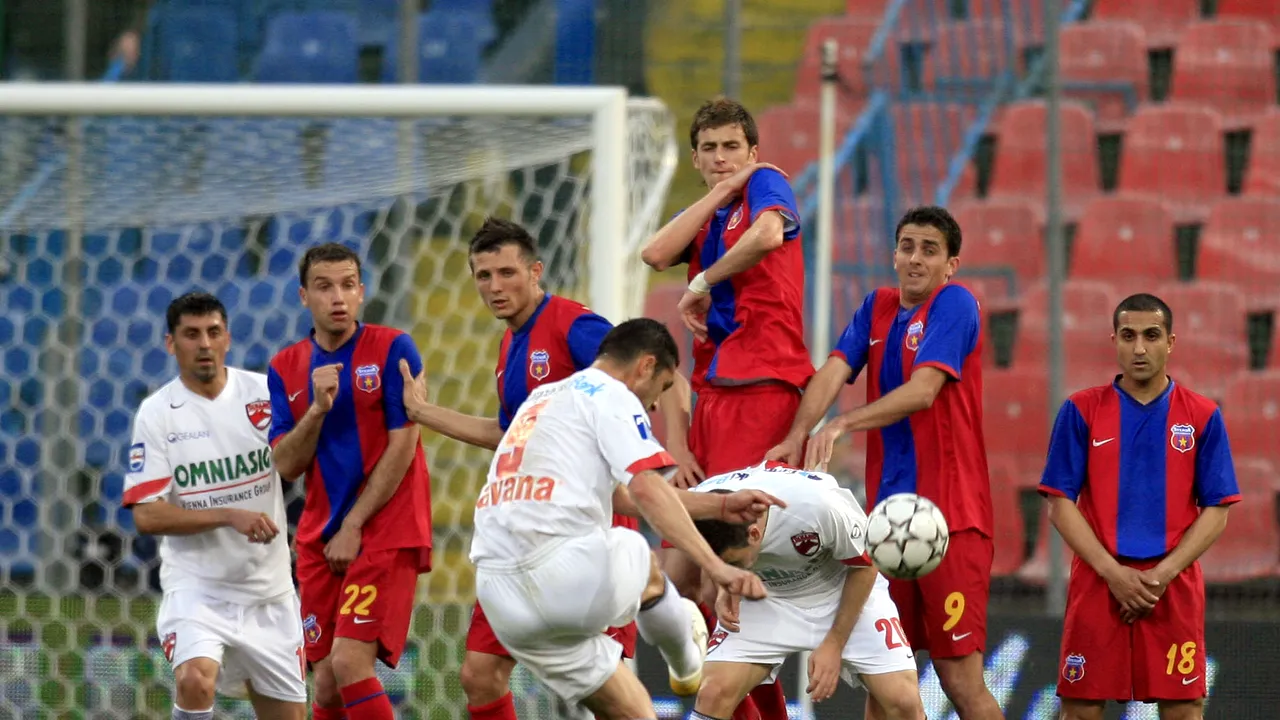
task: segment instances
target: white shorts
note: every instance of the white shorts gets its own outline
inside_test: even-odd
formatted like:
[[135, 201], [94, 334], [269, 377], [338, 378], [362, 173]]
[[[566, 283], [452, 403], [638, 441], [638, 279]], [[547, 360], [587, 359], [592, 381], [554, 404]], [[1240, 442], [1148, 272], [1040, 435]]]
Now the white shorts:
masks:
[[495, 634], [513, 658], [566, 701], [577, 704], [597, 691], [617, 670], [622, 646], [604, 633], [606, 628], [627, 625], [635, 619], [649, 577], [652, 553], [644, 536], [625, 528], [612, 528], [585, 537], [570, 539], [542, 549], [521, 562], [510, 565], [484, 564], [476, 569], [476, 596]]
[[197, 591], [175, 591], [164, 595], [157, 618], [157, 631], [166, 655], [174, 668], [193, 658], [209, 658], [221, 664], [217, 690], [226, 696], [242, 698], [247, 696], [246, 681], [252, 681], [253, 689], [260, 695], [282, 701], [303, 703], [307, 702], [300, 607], [296, 594], [290, 594], [277, 601], [256, 605], [244, 605], [212, 598]]
[[[739, 612], [739, 632], [717, 630], [710, 638], [707, 662], [738, 662], [773, 666], [767, 681], [774, 682], [785, 659], [791, 654], [816, 649], [828, 632], [834, 620], [837, 607], [804, 608], [786, 600], [769, 597], [758, 601], [742, 600]], [[879, 576], [844, 649], [842, 678], [853, 687], [859, 686], [858, 676], [883, 674], [905, 670], [916, 670], [914, 655], [902, 636], [897, 609], [889, 594], [887, 582]]]

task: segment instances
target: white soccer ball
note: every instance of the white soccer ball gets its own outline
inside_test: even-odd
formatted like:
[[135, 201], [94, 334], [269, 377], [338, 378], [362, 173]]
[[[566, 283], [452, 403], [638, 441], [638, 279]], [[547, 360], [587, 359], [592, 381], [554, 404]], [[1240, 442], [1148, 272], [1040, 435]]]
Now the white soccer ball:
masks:
[[934, 570], [943, 560], [949, 544], [949, 532], [946, 520], [939, 508], [929, 499], [911, 493], [901, 493], [887, 497], [875, 506], [869, 515], [866, 534], [868, 554], [879, 571], [891, 579], [916, 579]]

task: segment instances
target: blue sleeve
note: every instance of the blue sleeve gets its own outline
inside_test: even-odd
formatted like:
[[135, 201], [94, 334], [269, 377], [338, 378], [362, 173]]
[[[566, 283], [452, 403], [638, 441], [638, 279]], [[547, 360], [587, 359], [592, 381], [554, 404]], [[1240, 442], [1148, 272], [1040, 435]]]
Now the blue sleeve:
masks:
[[267, 377], [272, 416], [268, 439], [274, 447], [276, 440], [294, 429], [295, 423], [282, 378], [278, 374], [274, 367], [269, 367]]
[[508, 429], [513, 419], [511, 415], [500, 402], [499, 404], [498, 417], [498, 422], [501, 430], [505, 433]]
[[793, 190], [782, 173], [768, 168], [755, 171], [748, 180], [746, 188], [746, 199], [751, 211], [750, 223], [754, 223], [763, 212], [776, 211], [782, 215], [784, 222], [784, 240], [795, 239], [800, 233], [800, 216]]
[[407, 360], [411, 374], [416, 377], [423, 369], [423, 362], [411, 336], [402, 333], [391, 344], [384, 370], [383, 405], [386, 428], [392, 430], [403, 428], [410, 423], [403, 401], [404, 382], [399, 365], [401, 359]]
[[1240, 500], [1241, 495], [1236, 476], [1225, 425], [1220, 410], [1215, 409], [1201, 432], [1196, 457], [1195, 491], [1198, 505], [1208, 507], [1230, 504]]
[[590, 366], [594, 362], [597, 355], [598, 349], [604, 338], [613, 328], [612, 324], [602, 317], [593, 313], [588, 313], [575, 318], [571, 323], [566, 338], [574, 365], [575, 371], [580, 371]]
[[1053, 425], [1048, 453], [1039, 488], [1041, 494], [1062, 496], [1074, 502], [1079, 496], [1087, 477], [1089, 427], [1078, 408], [1072, 401], [1068, 400], [1062, 406]]
[[847, 382], [851, 384], [855, 382], [860, 372], [866, 364], [870, 339], [872, 309], [874, 305], [875, 292], [868, 294], [841, 335], [830, 355], [840, 355], [853, 370]]
[[977, 345], [980, 323], [979, 307], [976, 300], [968, 290], [959, 286], [951, 286], [943, 289], [935, 298], [930, 308], [924, 337], [916, 354], [914, 367], [932, 366], [942, 370], [956, 380], [960, 379], [964, 361]]

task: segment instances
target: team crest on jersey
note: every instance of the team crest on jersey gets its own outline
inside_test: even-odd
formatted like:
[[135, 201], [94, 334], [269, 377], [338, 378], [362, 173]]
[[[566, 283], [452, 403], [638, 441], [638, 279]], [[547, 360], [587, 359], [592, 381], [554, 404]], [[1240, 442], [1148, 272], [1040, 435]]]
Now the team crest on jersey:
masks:
[[805, 531], [791, 536], [791, 541], [794, 548], [800, 555], [807, 557], [811, 557], [817, 553], [821, 548], [821, 544], [819, 536], [816, 532], [810, 531]]
[[550, 356], [548, 351], [544, 350], [535, 350], [530, 355], [529, 374], [539, 382], [550, 375]]
[[1062, 673], [1063, 678], [1072, 683], [1079, 682], [1085, 675], [1085, 656], [1077, 654], [1069, 654], [1066, 658], [1063, 668]]
[[727, 637], [728, 633], [724, 630], [715, 630], [709, 637], [707, 643], [707, 652], [709, 653], [717, 648]]
[[135, 473], [141, 472], [145, 466], [145, 459], [146, 451], [144, 443], [135, 443], [130, 447], [128, 459], [129, 467], [129, 471]]
[[316, 615], [313, 613], [307, 615], [303, 622], [304, 637], [308, 645], [314, 645], [321, 639], [321, 632]]
[[1173, 448], [1182, 453], [1188, 452], [1195, 447], [1194, 426], [1187, 424], [1176, 424], [1170, 427], [1170, 442]]
[[165, 657], [168, 662], [172, 663], [176, 644], [176, 632], [169, 632], [162, 640], [162, 649]]
[[378, 365], [373, 364], [359, 366], [355, 369], [356, 385], [362, 391], [371, 393], [377, 390], [380, 386], [380, 369]]
[[915, 321], [908, 326], [904, 342], [906, 349], [914, 352], [918, 349], [924, 334], [924, 325], [922, 321]]
[[743, 216], [743, 209], [741, 205], [739, 205], [732, 214], [726, 226], [726, 230], [734, 230], [740, 223]]
[[270, 426], [272, 417], [271, 406], [269, 400], [255, 400], [246, 404], [246, 413], [251, 424], [258, 430], [264, 430]]

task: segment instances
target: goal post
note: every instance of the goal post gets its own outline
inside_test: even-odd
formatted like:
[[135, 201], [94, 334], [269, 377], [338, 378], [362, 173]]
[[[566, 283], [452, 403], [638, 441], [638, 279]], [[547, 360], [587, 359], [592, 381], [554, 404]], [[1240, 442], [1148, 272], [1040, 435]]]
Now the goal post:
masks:
[[[173, 678], [153, 631], [157, 593], [155, 543], [136, 533], [130, 512], [120, 506], [132, 415], [141, 399], [177, 374], [164, 348], [164, 310], [171, 299], [192, 289], [214, 292], [228, 307], [234, 365], [262, 372], [273, 353], [307, 334], [311, 320], [298, 300], [297, 263], [306, 247], [332, 240], [356, 249], [364, 264], [365, 320], [409, 331], [423, 355], [432, 399], [469, 414], [492, 416], [497, 410], [493, 367], [504, 326], [482, 305], [468, 271], [467, 242], [488, 214], [518, 221], [532, 232], [545, 266], [543, 282], [549, 291], [582, 301], [615, 323], [641, 314], [650, 273], [638, 260], [640, 244], [659, 227], [678, 155], [674, 117], [659, 100], [628, 97], [624, 89], [510, 86], [302, 86], [7, 83], [0, 92], [0, 441], [0, 719], [43, 716], [150, 717], [167, 714]], [[434, 569], [421, 580], [410, 646], [399, 669], [381, 674], [401, 718], [466, 718], [466, 706], [457, 677], [474, 588], [468, 556], [473, 502], [489, 463], [488, 453], [424, 432], [433, 485]], [[521, 716], [558, 718], [561, 710], [525, 672], [512, 679]], [[253, 717], [246, 704], [225, 704], [220, 717]], [[292, 523], [300, 506], [300, 486], [287, 494]]]

